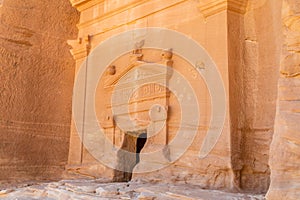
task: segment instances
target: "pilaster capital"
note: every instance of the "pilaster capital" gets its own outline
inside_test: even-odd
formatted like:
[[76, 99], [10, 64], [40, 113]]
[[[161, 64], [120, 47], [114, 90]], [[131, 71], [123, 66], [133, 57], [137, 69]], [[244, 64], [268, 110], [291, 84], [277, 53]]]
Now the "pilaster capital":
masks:
[[201, 0], [198, 7], [201, 12], [205, 18], [216, 14], [221, 12], [225, 10], [233, 12], [240, 14], [244, 14], [246, 11], [247, 5], [247, 1], [249, 0]]
[[78, 38], [78, 40], [68, 40], [68, 44], [72, 47], [71, 52], [75, 60], [79, 60], [87, 57], [89, 53], [91, 48], [90, 44], [91, 36], [87, 35], [89, 36], [87, 36], [83, 38]]

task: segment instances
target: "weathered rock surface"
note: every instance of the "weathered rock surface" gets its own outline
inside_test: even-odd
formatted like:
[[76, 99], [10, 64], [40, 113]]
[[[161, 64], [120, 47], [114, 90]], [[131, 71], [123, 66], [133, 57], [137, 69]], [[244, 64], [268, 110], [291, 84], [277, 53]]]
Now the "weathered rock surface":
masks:
[[296, 0], [283, 0], [282, 16], [283, 32], [284, 32], [283, 49], [281, 59], [281, 76], [278, 85], [278, 92], [277, 111], [275, 125], [275, 132], [271, 146], [270, 156], [271, 178], [271, 184], [267, 195], [268, 199], [299, 199], [300, 195], [300, 179], [299, 175], [300, 157], [300, 124], [300, 69], [299, 48], [300, 28], [300, 2]]
[[70, 4], [69, 0], [56, 0], [52, 1], [38, 0], [5, 0], [0, 8], [0, 125], [0, 179], [5, 180], [12, 179], [17, 180], [21, 179], [59, 177], [66, 164], [68, 153], [71, 111], [71, 101], [74, 73], [74, 62], [69, 52], [70, 47], [66, 44], [67, 39], [75, 38], [77, 33], [76, 24], [78, 20], [78, 13]]
[[236, 193], [230, 193], [212, 190], [204, 190], [199, 187], [185, 184], [181, 185], [142, 183], [131, 182], [125, 183], [101, 183], [102, 180], [65, 180], [57, 182], [35, 184], [30, 186], [16, 187], [9, 187], [0, 191], [0, 199], [39, 199], [52, 200], [56, 199], [65, 200], [75, 199], [88, 200], [94, 199], [101, 200], [123, 199], [124, 200], [168, 200], [179, 199], [194, 200], [198, 199], [205, 200], [209, 199], [210, 200], [262, 200], [265, 198], [261, 195], [251, 195]]

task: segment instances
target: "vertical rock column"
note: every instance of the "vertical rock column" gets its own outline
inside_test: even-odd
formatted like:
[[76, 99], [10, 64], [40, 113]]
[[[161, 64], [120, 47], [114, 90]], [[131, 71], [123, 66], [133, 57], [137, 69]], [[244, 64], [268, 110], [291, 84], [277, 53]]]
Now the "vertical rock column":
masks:
[[[241, 139], [240, 144], [240, 156], [242, 164], [240, 171], [240, 187], [245, 191], [261, 193], [265, 193], [268, 189], [270, 182], [270, 171], [268, 163], [269, 157], [269, 150], [274, 130], [274, 125], [276, 109], [278, 73], [280, 64], [281, 46], [281, 39], [282, 35], [281, 26], [281, 1], [265, 0], [252, 0], [248, 2], [247, 11], [244, 16], [242, 32], [243, 36], [241, 38], [243, 47], [240, 51], [240, 65], [234, 66], [237, 72], [231, 79], [240, 78], [240, 84], [233, 93], [239, 92], [241, 99], [235, 99], [234, 104], [240, 103], [241, 107], [239, 108], [237, 117], [239, 122], [237, 132]], [[232, 20], [229, 26], [236, 24], [236, 20]], [[234, 44], [234, 36], [229, 44]], [[234, 59], [234, 56], [229, 57]], [[231, 19], [234, 19], [232, 15]]]
[[244, 191], [260, 193], [268, 191], [270, 171], [268, 166], [269, 150], [273, 132], [273, 128], [275, 116], [275, 109], [277, 94], [278, 71], [279, 67], [281, 27], [280, 16], [281, 5], [280, 1], [265, 0], [261, 1], [250, 0], [248, 1], [235, 1], [238, 6], [244, 3], [246, 8], [240, 12], [233, 12], [233, 9], [229, 10], [227, 15], [228, 27], [228, 53], [230, 92], [231, 139], [232, 161], [232, 165], [235, 175], [234, 181], [235, 187]]
[[296, 0], [284, 0], [282, 10], [282, 18], [284, 37], [283, 46], [283, 50], [281, 58], [281, 76], [278, 85], [278, 97], [276, 118], [275, 125], [275, 132], [271, 146], [270, 156], [271, 178], [271, 184], [267, 196], [268, 199], [299, 199], [300, 195], [300, 176], [299, 172], [300, 162], [300, 92], [300, 49], [299, 45], [300, 39], [300, 2]]

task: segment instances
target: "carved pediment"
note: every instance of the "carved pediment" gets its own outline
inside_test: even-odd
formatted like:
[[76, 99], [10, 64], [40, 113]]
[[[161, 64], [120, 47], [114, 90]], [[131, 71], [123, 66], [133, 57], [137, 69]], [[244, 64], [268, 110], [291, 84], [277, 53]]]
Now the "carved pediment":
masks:
[[[111, 76], [106, 80], [104, 84], [104, 88], [109, 88], [114, 87], [117, 83], [119, 87], [120, 86], [127, 87], [131, 87], [137, 84], [140, 85], [148, 82], [160, 80], [166, 81], [168, 76], [169, 76], [167, 72], [167, 68], [163, 67], [159, 68], [150, 68], [152, 67], [142, 68], [138, 66], [140, 66], [148, 64], [156, 64], [154, 63], [147, 62], [140, 60], [142, 59], [137, 59], [127, 66], [122, 68], [122, 71], [114, 76]], [[170, 62], [174, 62], [171, 60], [172, 56], [169, 56], [169, 58], [165, 58], [166, 56], [165, 50], [162, 56], [162, 61], [157, 63], [155, 63], [159, 65], [164, 63], [164, 65], [166, 61]]]
[[[119, 74], [116, 78], [108, 80], [109, 81], [105, 83], [105, 88], [108, 88], [113, 87], [117, 84], [122, 87], [129, 87], [133, 86], [137, 84], [141, 85], [141, 84], [153, 81], [160, 80], [166, 80], [167, 76], [165, 67], [160, 70], [148, 68], [147, 69], [143, 68], [141, 69], [137, 66], [129, 66], [129, 69], [127, 68]], [[122, 79], [121, 83], [120, 79]]]

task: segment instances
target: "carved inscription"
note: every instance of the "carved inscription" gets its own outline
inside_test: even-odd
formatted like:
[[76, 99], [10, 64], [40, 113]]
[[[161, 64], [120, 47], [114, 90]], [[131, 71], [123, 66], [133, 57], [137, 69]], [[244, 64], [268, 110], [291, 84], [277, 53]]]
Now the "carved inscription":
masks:
[[141, 99], [150, 98], [157, 96], [161, 96], [162, 94], [166, 94], [166, 88], [162, 86], [157, 84], [151, 83], [152, 84], [148, 84], [141, 87], [137, 90], [136, 90], [132, 96], [132, 100], [137, 100]]
[[130, 102], [131, 101], [137, 101], [149, 98], [153, 98], [157, 97], [166, 96], [166, 92], [167, 92], [165, 87], [154, 83], [149, 83], [151, 84], [147, 84], [140, 87], [136, 87], [124, 88], [117, 90], [114, 91], [119, 98], [118, 97], [117, 102], [113, 102], [116, 104], [126, 104]]

